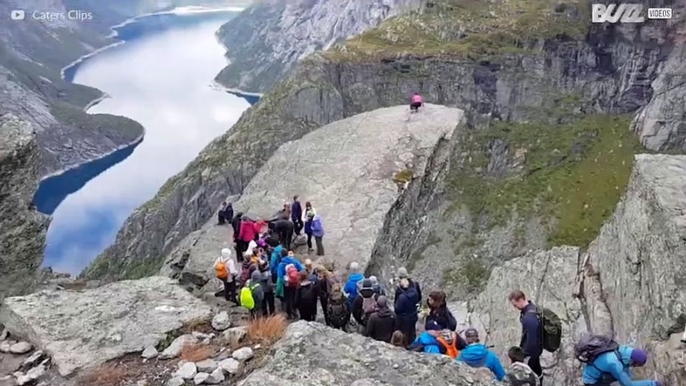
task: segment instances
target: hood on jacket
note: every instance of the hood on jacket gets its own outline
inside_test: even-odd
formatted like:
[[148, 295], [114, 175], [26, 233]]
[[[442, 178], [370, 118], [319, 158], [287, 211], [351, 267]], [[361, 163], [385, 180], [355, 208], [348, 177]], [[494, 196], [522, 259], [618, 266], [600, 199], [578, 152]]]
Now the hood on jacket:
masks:
[[251, 279], [252, 283], [259, 283], [262, 279], [262, 275], [260, 271], [256, 270], [254, 271], [253, 271], [251, 275]]
[[388, 308], [384, 308], [376, 311], [379, 317], [382, 318], [388, 318], [394, 316], [394, 313]]
[[226, 248], [225, 248], [221, 250], [222, 259], [225, 261], [229, 259], [230, 259], [232, 254], [230, 249]]
[[[287, 257], [282, 258], [281, 263], [283, 263], [285, 267], [286, 266], [290, 264], [292, 264], [296, 265], [296, 267], [298, 266], [299, 262], [296, 258], [289, 256], [285, 256]], [[297, 262], [298, 264], [295, 263]]]
[[486, 346], [480, 343], [476, 343], [468, 346], [468, 347], [461, 351], [461, 356], [465, 363], [473, 367], [478, 367], [485, 366], [487, 357], [489, 352]]
[[373, 288], [362, 288], [360, 291], [360, 295], [364, 298], [369, 298], [373, 296], [374, 296], [375, 292]]

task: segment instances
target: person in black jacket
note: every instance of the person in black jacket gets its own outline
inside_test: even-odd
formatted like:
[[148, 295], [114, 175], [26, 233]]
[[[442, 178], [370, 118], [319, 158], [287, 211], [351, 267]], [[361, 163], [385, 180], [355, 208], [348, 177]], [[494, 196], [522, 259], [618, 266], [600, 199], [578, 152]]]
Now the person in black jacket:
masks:
[[307, 272], [303, 271], [300, 274], [300, 284], [296, 291], [295, 300], [295, 306], [299, 311], [301, 319], [308, 321], [316, 321], [317, 304], [319, 293], [319, 286], [314, 282], [310, 280], [310, 277]]
[[399, 329], [402, 331], [408, 344], [414, 342], [416, 335], [416, 324], [418, 320], [418, 313], [417, 306], [419, 302], [419, 295], [416, 286], [410, 284], [409, 280], [405, 278], [400, 280], [399, 291], [395, 292], [400, 294], [396, 296], [394, 307], [397, 319]]
[[542, 374], [542, 368], [540, 362], [540, 357], [543, 350], [541, 338], [542, 331], [538, 316], [537, 307], [532, 302], [528, 301], [524, 293], [517, 289], [509, 294], [508, 299], [514, 307], [520, 311], [520, 321], [522, 325], [522, 336], [520, 346], [529, 359], [527, 364], [540, 378]]
[[363, 335], [379, 341], [390, 343], [394, 332], [397, 326], [395, 314], [388, 308], [388, 299], [384, 296], [379, 296], [376, 301], [377, 303], [377, 310], [371, 314], [367, 322]]
[[[399, 281], [406, 279], [410, 285], [414, 287], [417, 293], [418, 297], [418, 303], [421, 303], [422, 299], [422, 295], [421, 288], [419, 283], [410, 279], [406, 267], [400, 267], [397, 272], [397, 277]], [[400, 286], [397, 286], [395, 292], [395, 299], [397, 299], [401, 292], [402, 292]]]
[[237, 212], [231, 220], [231, 224], [233, 231], [233, 239], [235, 244], [235, 248], [238, 258], [242, 257], [242, 251], [240, 248], [239, 241], [238, 237], [239, 237], [241, 221], [242, 221], [243, 212]]
[[273, 222], [274, 231], [279, 235], [280, 242], [282, 246], [286, 249], [290, 249], [293, 236], [294, 228], [294, 223], [287, 219], [281, 219]]
[[291, 218], [294, 225], [294, 230], [295, 234], [299, 236], [304, 226], [303, 222], [303, 218], [302, 207], [299, 201], [299, 196], [295, 195], [293, 198], [293, 202], [291, 205]]
[[427, 302], [430, 310], [426, 320], [426, 325], [433, 321], [437, 322], [440, 326], [445, 326], [447, 330], [455, 331], [457, 327], [457, 321], [447, 307], [445, 293], [441, 291], [432, 291], [429, 295]]

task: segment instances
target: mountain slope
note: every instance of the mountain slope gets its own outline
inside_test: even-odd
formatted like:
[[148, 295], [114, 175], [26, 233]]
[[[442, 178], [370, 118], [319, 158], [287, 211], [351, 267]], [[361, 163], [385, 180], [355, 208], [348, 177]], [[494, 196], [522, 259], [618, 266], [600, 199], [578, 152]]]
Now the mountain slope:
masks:
[[302, 59], [316, 51], [327, 50], [335, 44], [378, 25], [384, 20], [393, 16], [419, 9], [426, 0], [375, 0], [361, 1], [317, 0], [265, 0], [257, 3], [224, 25], [218, 32], [218, 36], [227, 49], [226, 55], [230, 62], [217, 77], [218, 82], [230, 88], [262, 93], [270, 89]]
[[[592, 239], [613, 208], [627, 183], [630, 157], [640, 148], [629, 132], [630, 114], [654, 98], [651, 84], [674, 49], [680, 18], [670, 22], [652, 21], [642, 26], [605, 27], [588, 25], [588, 2], [551, 5], [543, 0], [496, 1], [442, 0], [429, 2], [424, 13], [401, 16], [324, 53], [310, 56], [242, 117], [232, 130], [209, 145], [183, 172], [169, 180], [155, 198], [137, 210], [125, 223], [114, 245], [104, 252], [84, 275], [95, 277], [126, 277], [128, 272], [152, 275], [182, 238], [202, 226], [224, 198], [241, 193], [252, 177], [281, 144], [299, 138], [329, 122], [382, 107], [406, 103], [412, 92], [420, 90], [429, 102], [465, 109], [473, 129], [457, 141], [449, 169], [425, 185], [412, 184], [391, 212], [373, 254], [370, 271], [387, 278], [398, 265], [406, 265], [429, 286], [443, 284], [456, 295], [478, 291], [492, 266], [532, 249], [560, 243], [581, 219], [579, 244]], [[565, 194], [572, 189], [589, 201], [567, 201]], [[606, 168], [597, 164], [608, 160]]]

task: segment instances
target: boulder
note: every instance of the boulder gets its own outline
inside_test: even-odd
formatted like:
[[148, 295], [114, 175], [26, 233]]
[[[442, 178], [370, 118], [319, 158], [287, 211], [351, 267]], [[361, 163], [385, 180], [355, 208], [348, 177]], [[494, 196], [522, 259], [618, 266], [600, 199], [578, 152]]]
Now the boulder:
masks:
[[207, 359], [196, 363], [199, 372], [201, 372], [212, 373], [218, 366], [217, 362], [211, 359]]
[[215, 330], [222, 331], [223, 331], [231, 327], [231, 321], [227, 312], [223, 311], [213, 317], [212, 322], [212, 326]]
[[185, 345], [196, 344], [198, 343], [198, 339], [194, 336], [190, 334], [186, 334], [178, 337], [159, 355], [159, 359], [171, 359], [175, 358], [179, 356], [182, 350]]
[[138, 352], [149, 346], [154, 346], [170, 332], [178, 329], [188, 322], [212, 316], [209, 306], [193, 296], [166, 277], [151, 277], [139, 280], [117, 282], [97, 288], [78, 291], [43, 291], [22, 297], [7, 298], [0, 311], [0, 323], [4, 324], [14, 336], [24, 337], [51, 356], [61, 375], [66, 376], [79, 368], [96, 366], [127, 353]]
[[196, 376], [197, 372], [197, 368], [194, 362], [187, 362], [180, 366], [175, 375], [183, 379], [192, 379]]
[[149, 346], [145, 348], [145, 349], [140, 356], [146, 359], [151, 359], [157, 357], [159, 353], [157, 349], [153, 346]]
[[[459, 109], [427, 104], [422, 113], [410, 116], [406, 105], [375, 110], [331, 123], [299, 139], [282, 145], [252, 179], [234, 206], [238, 210], [269, 220], [287, 199], [296, 194], [312, 203], [322, 218], [325, 231], [324, 244], [327, 258], [334, 259], [340, 268], [355, 260], [365, 266], [369, 259], [378, 233], [382, 229], [386, 215], [401, 194], [394, 178], [400, 173], [422, 176], [428, 159], [442, 140], [450, 137], [463, 119], [463, 112]], [[218, 252], [230, 242], [230, 229], [215, 226], [213, 219], [200, 230], [189, 235], [166, 260], [165, 266], [178, 266], [182, 261], [185, 267], [199, 275], [206, 275], [205, 282], [211, 278], [209, 269]], [[201, 273], [191, 267], [201, 267]]]
[[184, 379], [177, 376], [175, 376], [167, 381], [165, 384], [165, 386], [183, 386], [185, 382], [185, 380]]
[[209, 376], [205, 381], [205, 383], [210, 384], [218, 384], [224, 381], [225, 377], [222, 368], [216, 368]]
[[467, 366], [450, 359], [446, 356], [415, 353], [364, 337], [358, 334], [350, 334], [330, 328], [318, 323], [299, 321], [289, 326], [283, 339], [277, 343], [264, 367], [252, 373], [237, 385], [242, 386], [280, 385], [289, 386], [311, 385], [326, 386], [351, 386], [355, 381], [359, 385], [409, 386], [420, 385], [445, 386], [463, 386], [496, 385], [491, 376], [483, 377]]
[[198, 375], [197, 373], [193, 379], [194, 383], [197, 385], [203, 384], [208, 378], [210, 374], [202, 372], [198, 373]]
[[13, 344], [10, 348], [10, 352], [14, 354], [19, 354], [19, 355], [27, 353], [32, 350], [33, 346], [29, 343], [24, 341]]
[[227, 330], [223, 332], [223, 337], [231, 347], [235, 347], [239, 345], [245, 338], [247, 334], [247, 326], [240, 326], [238, 327], [234, 327]]
[[233, 375], [238, 373], [240, 368], [240, 362], [233, 358], [230, 358], [223, 360], [219, 363], [219, 367], [228, 374]]
[[16, 379], [17, 384], [20, 386], [35, 382], [37, 380], [45, 374], [45, 368], [42, 364], [38, 366], [33, 368], [26, 373], [19, 376]]
[[244, 362], [252, 358], [253, 358], [254, 354], [253, 349], [249, 347], [244, 347], [237, 350], [236, 350], [232, 353], [232, 357], [237, 360], [241, 362]]

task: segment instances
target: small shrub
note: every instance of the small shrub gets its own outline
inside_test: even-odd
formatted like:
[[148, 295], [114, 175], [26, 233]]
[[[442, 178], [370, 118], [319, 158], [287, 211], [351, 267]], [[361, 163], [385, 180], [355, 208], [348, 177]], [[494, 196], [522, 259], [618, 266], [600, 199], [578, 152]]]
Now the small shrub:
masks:
[[403, 169], [405, 170], [400, 171], [393, 177], [393, 181], [397, 184], [403, 184], [412, 180], [413, 176], [413, 171], [408, 169]]
[[204, 360], [209, 358], [214, 353], [211, 347], [206, 345], [192, 344], [187, 344], [183, 346], [183, 347], [179, 356], [181, 360], [192, 362], [196, 362]]
[[252, 342], [258, 342], [266, 344], [271, 344], [283, 337], [288, 323], [283, 315], [279, 314], [264, 318], [259, 318], [250, 322], [248, 326], [247, 333], [248, 339]]
[[106, 364], [89, 371], [80, 377], [79, 376], [78, 385], [83, 386], [117, 386], [122, 385], [124, 381], [128, 378], [129, 373], [126, 367], [120, 364]]

